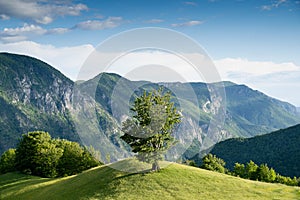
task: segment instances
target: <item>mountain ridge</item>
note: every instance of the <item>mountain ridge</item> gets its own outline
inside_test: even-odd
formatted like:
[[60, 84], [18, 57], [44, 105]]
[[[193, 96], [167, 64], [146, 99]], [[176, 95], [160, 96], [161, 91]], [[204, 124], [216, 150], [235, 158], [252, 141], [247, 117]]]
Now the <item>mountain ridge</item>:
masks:
[[[121, 121], [127, 116], [123, 114], [130, 108], [130, 102], [126, 102], [121, 98], [111, 99], [118, 81], [122, 81], [121, 95], [131, 95], [130, 101], [144, 89], [148, 90], [157, 89], [160, 84], [143, 81], [131, 81], [119, 75], [107, 73], [101, 74], [94, 78], [84, 82], [74, 82], [49, 65], [37, 59], [27, 56], [4, 53], [0, 53], [0, 105], [1, 109], [0, 126], [0, 153], [11, 147], [15, 146], [22, 133], [34, 130], [41, 130], [48, 131], [54, 137], [60, 137], [75, 141], [81, 141], [72, 114], [73, 104], [74, 86], [88, 92], [91, 84], [96, 84], [95, 93], [90, 97], [81, 95], [82, 102], [89, 102], [96, 105], [98, 125], [103, 128], [106, 136], [113, 142], [121, 143], [118, 138], [121, 134]], [[248, 87], [235, 84], [231, 82], [224, 82], [228, 105], [225, 117], [225, 125], [216, 134], [216, 142], [230, 137], [249, 137], [293, 125], [300, 121], [300, 114], [296, 115], [292, 109], [296, 108], [290, 104], [269, 97]], [[179, 92], [184, 99], [180, 99], [187, 105], [188, 112], [193, 113], [190, 117], [190, 137], [194, 137], [196, 140], [187, 154], [194, 154], [198, 152], [208, 129], [214, 107], [206, 83], [160, 83]], [[184, 91], [188, 84], [193, 90], [197, 98], [195, 103]], [[112, 105], [116, 106], [121, 111], [112, 116]], [[254, 106], [260, 106], [259, 109], [248, 109], [249, 105]], [[136, 92], [130, 94], [131, 89]], [[199, 111], [200, 117], [195, 111]], [[252, 117], [247, 118], [246, 114]], [[96, 81], [100, 77], [100, 82]], [[260, 122], [260, 118], [265, 119]]]
[[223, 159], [226, 163], [227, 168], [232, 170], [235, 163], [237, 162], [245, 164], [251, 160], [258, 164], [266, 164], [270, 167], [274, 168], [276, 172], [285, 176], [295, 177], [300, 177], [300, 145], [299, 147], [300, 139], [300, 124], [285, 129], [281, 129], [267, 134], [257, 136], [250, 138], [234, 138], [223, 141], [218, 143], [213, 146], [210, 152], [218, 157]]

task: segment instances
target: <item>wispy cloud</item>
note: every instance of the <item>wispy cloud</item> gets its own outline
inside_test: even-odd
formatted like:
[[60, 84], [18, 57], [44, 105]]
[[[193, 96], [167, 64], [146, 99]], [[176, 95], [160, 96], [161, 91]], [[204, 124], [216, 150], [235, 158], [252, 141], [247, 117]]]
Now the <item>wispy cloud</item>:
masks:
[[61, 16], [75, 16], [79, 15], [83, 11], [88, 10], [87, 6], [83, 4], [76, 4], [72, 3], [72, 0], [59, 0], [61, 1], [55, 0], [54, 1], [48, 0], [0, 0], [0, 14], [2, 19], [12, 18], [16, 18], [24, 21], [28, 21], [37, 23], [42, 24], [48, 24], [52, 22], [56, 17]]
[[188, 21], [183, 23], [174, 23], [170, 25], [173, 27], [179, 27], [194, 26], [199, 25], [204, 23], [204, 21], [194, 20], [190, 20], [192, 21]]
[[[215, 60], [214, 62], [218, 70], [222, 80], [228, 80], [240, 84], [245, 84], [255, 89], [257, 89], [269, 95], [294, 104], [300, 106], [299, 94], [300, 86], [300, 67], [291, 62], [281, 63], [276, 63], [269, 61], [253, 61], [241, 58], [223, 58], [225, 59]], [[85, 45], [70, 47], [57, 47], [50, 45], [42, 45], [34, 42], [26, 41], [21, 42], [4, 44], [0, 44], [0, 51], [24, 54], [32, 56], [41, 59], [50, 64], [75, 81], [82, 65], [90, 54], [96, 49], [91, 45]], [[125, 56], [122, 64], [122, 68], [117, 68], [121, 70], [127, 67], [138, 66], [144, 66], [150, 59], [151, 63], [158, 64], [165, 66], [170, 66], [170, 69], [174, 70], [179, 73], [182, 77], [194, 77], [186, 67], [187, 64], [177, 57], [164, 53], [158, 53], [155, 55], [152, 53], [133, 53], [132, 56]], [[202, 81], [191, 79], [191, 80], [187, 79], [186, 81]], [[121, 66], [116, 63], [116, 67]], [[143, 72], [142, 75], [148, 75]], [[164, 76], [165, 78], [169, 76]]]
[[0, 17], [1, 20], [9, 20], [10, 18], [10, 17], [4, 14], [1, 14]]
[[123, 20], [122, 17], [110, 17], [105, 20], [90, 20], [81, 22], [74, 26], [73, 29], [91, 30], [100, 30], [114, 28], [120, 26]]
[[300, 67], [295, 64], [291, 62], [279, 63], [275, 63], [271, 61], [251, 61], [247, 59], [237, 58], [227, 58], [223, 59], [214, 61], [222, 79], [232, 81], [241, 84], [245, 84], [255, 89], [257, 89], [269, 95], [294, 104], [300, 107], [300, 102], [298, 92], [300, 89]]
[[149, 19], [151, 20], [146, 20], [145, 23], [151, 23], [152, 24], [164, 22], [164, 20], [160, 19]]
[[276, 63], [269, 61], [249, 61], [248, 59], [238, 58], [227, 58], [215, 61], [216, 65], [218, 66], [218, 70], [222, 73], [224, 77], [228, 77], [229, 75], [233, 73], [240, 73], [243, 78], [242, 74], [245, 75], [249, 76], [266, 75], [275, 73], [290, 72], [299, 71], [300, 67], [295, 65], [295, 64], [289, 62], [285, 63]]
[[88, 44], [84, 45], [77, 46], [63, 47], [56, 47], [52, 45], [46, 45], [37, 43], [30, 41], [21, 41], [21, 42], [2, 44], [0, 42], [0, 52], [7, 52], [28, 55], [42, 60], [64, 73], [68, 77], [74, 80], [76, 80], [78, 74], [80, 70], [81, 66], [90, 53], [94, 51], [94, 47]]
[[38, 36], [54, 34], [63, 34], [69, 31], [71, 31], [75, 29], [88, 30], [98, 30], [109, 29], [114, 28], [120, 25], [123, 21], [122, 17], [110, 17], [105, 20], [99, 21], [101, 20], [90, 20], [78, 23], [74, 27], [70, 28], [58, 28], [46, 29], [38, 25], [34, 24], [29, 24], [25, 23], [22, 27], [9, 28], [5, 28], [1, 31], [0, 32], [0, 42], [7, 43], [11, 43], [29, 40]]
[[29, 24], [25, 24], [21, 27], [13, 28], [4, 28], [0, 33], [0, 41], [5, 42], [3, 43], [8, 43], [22, 41], [38, 36], [48, 34], [62, 34], [68, 31], [68, 29], [66, 28], [56, 28], [47, 30], [37, 25]]
[[287, 2], [287, 0], [278, 0], [274, 2], [274, 3], [266, 5], [262, 5], [261, 8], [261, 10], [269, 11], [273, 9], [273, 8], [277, 8], [281, 5]]
[[183, 3], [186, 5], [195, 6], [199, 5], [195, 2], [189, 1], [187, 1]]

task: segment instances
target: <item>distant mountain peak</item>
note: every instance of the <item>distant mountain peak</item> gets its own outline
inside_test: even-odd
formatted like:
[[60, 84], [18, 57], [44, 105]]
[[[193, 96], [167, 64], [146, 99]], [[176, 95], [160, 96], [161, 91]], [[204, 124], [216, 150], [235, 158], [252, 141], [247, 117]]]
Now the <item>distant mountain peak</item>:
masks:
[[[69, 109], [73, 106], [72, 98], [74, 94], [74, 82], [46, 63], [34, 58], [26, 56], [6, 53], [0, 53], [0, 153], [16, 144], [20, 136], [28, 131], [37, 130], [48, 131], [54, 137], [60, 137], [72, 140], [79, 140], [74, 120]], [[212, 84], [219, 84], [225, 88], [227, 107], [224, 125], [216, 130], [213, 140], [218, 141], [233, 137], [250, 137], [293, 125], [300, 122], [300, 116], [293, 105], [274, 99], [258, 91], [253, 90], [245, 85], [239, 85], [228, 81]], [[126, 117], [132, 102], [144, 89], [148, 91], [159, 88], [159, 84], [144, 81], [131, 81], [115, 73], [101, 73], [92, 80], [75, 82], [81, 91], [87, 91], [88, 96], [81, 95], [83, 101], [97, 106], [97, 119], [106, 136], [114, 142], [119, 142], [118, 135], [122, 134], [120, 130], [122, 120]], [[175, 88], [180, 94], [182, 102], [186, 105], [186, 110], [192, 114], [187, 120], [190, 125], [189, 129], [192, 137], [197, 139], [189, 150], [189, 156], [199, 152], [199, 147], [206, 136], [215, 109], [208, 88], [208, 84], [200, 82], [195, 83], [171, 83], [160, 84], [168, 88]], [[187, 84], [191, 87], [196, 96], [195, 100], [186, 93]], [[116, 88], [121, 85], [120, 95], [116, 98], [112, 98]], [[113, 106], [119, 110], [114, 111]], [[199, 110], [200, 114], [195, 112]], [[91, 87], [95, 87], [95, 91]]]

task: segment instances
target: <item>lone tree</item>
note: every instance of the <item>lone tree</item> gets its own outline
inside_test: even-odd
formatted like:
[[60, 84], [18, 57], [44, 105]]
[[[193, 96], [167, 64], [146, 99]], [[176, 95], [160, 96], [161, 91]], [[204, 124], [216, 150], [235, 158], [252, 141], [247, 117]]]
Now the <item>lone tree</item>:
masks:
[[134, 114], [132, 118], [128, 118], [123, 124], [122, 130], [125, 134], [121, 138], [131, 146], [133, 152], [137, 153], [137, 158], [141, 161], [152, 163], [152, 170], [157, 171], [160, 169], [158, 161], [163, 159], [163, 152], [167, 150], [170, 146], [174, 144], [175, 140], [172, 134], [176, 125], [181, 122], [181, 116], [171, 100], [171, 96], [170, 92], [164, 93], [162, 87], [158, 91], [154, 90], [151, 92], [144, 91], [143, 95], [135, 99], [134, 104], [131, 110]]

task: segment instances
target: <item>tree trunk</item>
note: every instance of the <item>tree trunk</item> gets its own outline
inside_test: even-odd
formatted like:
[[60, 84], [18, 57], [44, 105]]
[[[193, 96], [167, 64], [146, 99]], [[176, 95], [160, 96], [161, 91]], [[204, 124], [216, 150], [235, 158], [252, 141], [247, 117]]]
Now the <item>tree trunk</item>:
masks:
[[153, 164], [152, 162], [152, 171], [159, 171], [160, 169], [159, 165], [157, 161], [156, 160]]

